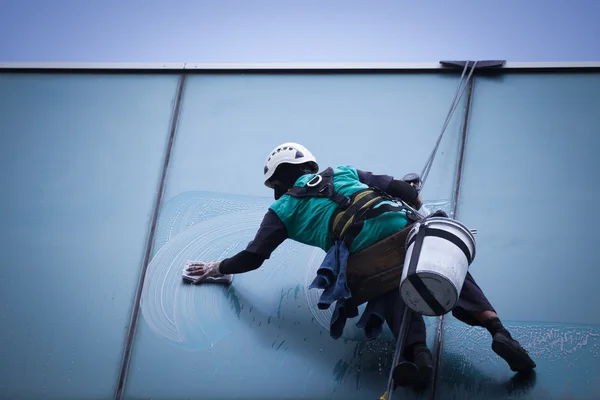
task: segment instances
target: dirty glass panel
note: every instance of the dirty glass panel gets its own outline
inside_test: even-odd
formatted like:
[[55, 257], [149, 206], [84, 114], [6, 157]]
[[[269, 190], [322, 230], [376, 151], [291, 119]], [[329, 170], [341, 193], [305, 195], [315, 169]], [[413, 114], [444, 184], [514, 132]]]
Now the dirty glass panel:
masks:
[[137, 283], [166, 141], [177, 77], [163, 76], [48, 74], [1, 74], [0, 79], [0, 184], [2, 191], [0, 214], [0, 303], [0, 399], [71, 399], [111, 398], [114, 391], [135, 288]]
[[[214, 399], [342, 398], [347, 399], [379, 398], [384, 392], [394, 347], [392, 336], [387, 327], [381, 339], [367, 343], [362, 332], [354, 326], [358, 319], [348, 321], [342, 338], [336, 341], [328, 335], [331, 310], [321, 311], [315, 306], [320, 292], [307, 288], [325, 254], [321, 251], [287, 240], [259, 270], [237, 276], [231, 286], [209, 285], [192, 286], [182, 283], [180, 273], [186, 260], [208, 260], [232, 256], [252, 239], [273, 197], [261, 180], [266, 155], [277, 145], [290, 140], [308, 146], [318, 159], [322, 168], [348, 163], [364, 170], [401, 177], [408, 172], [421, 170], [439, 134], [458, 83], [458, 76], [410, 75], [194, 75], [186, 84], [181, 117], [168, 177], [165, 202], [162, 206], [153, 257], [144, 286], [142, 310], [126, 392], [126, 398], [179, 398], [197, 396]], [[459, 110], [443, 141], [423, 195], [430, 208], [447, 207], [453, 183], [461, 121]], [[433, 341], [438, 319], [427, 319], [429, 343]]]
[[513, 75], [497, 78], [478, 78], [475, 90], [461, 198], [458, 215], [460, 220], [477, 229], [477, 256], [471, 270], [512, 333], [530, 352], [537, 364], [536, 374], [530, 377], [514, 376], [503, 361], [491, 351], [491, 336], [481, 328], [468, 328], [449, 317], [444, 336], [444, 347], [438, 392], [441, 399], [492, 398], [600, 399], [600, 292], [597, 287], [600, 277], [597, 227], [600, 223], [600, 218], [595, 211], [600, 194], [598, 183], [600, 135], [600, 74], [547, 74], [543, 75]]

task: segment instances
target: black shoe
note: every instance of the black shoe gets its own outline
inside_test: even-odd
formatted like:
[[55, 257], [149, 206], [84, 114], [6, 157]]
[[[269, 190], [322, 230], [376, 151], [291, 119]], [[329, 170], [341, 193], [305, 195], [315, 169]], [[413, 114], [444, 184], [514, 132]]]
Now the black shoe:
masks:
[[414, 349], [414, 362], [418, 370], [418, 374], [415, 386], [419, 387], [423, 387], [427, 386], [431, 381], [433, 373], [433, 362], [432, 355], [429, 349], [425, 346], [420, 346]]
[[394, 382], [401, 387], [409, 387], [422, 388], [428, 386], [431, 380], [433, 373], [433, 367], [432, 354], [425, 344], [418, 344], [413, 347], [408, 349], [407, 359], [404, 359], [394, 368], [393, 375]]
[[517, 372], [529, 371], [536, 367], [535, 362], [530, 357], [527, 351], [514, 339], [506, 332], [500, 331], [493, 335], [492, 350], [507, 362], [511, 370]]
[[408, 387], [413, 386], [416, 381], [417, 381], [419, 372], [417, 366], [412, 362], [406, 360], [402, 360], [395, 366], [392, 375], [395, 384], [400, 387]]

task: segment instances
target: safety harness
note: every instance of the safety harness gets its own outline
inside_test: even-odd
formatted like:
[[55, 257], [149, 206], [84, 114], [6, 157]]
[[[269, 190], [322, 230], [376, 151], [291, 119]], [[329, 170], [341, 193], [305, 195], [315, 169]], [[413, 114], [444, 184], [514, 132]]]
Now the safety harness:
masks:
[[[409, 219], [415, 221], [422, 217], [397, 199], [375, 188], [371, 187], [357, 191], [350, 196], [346, 196], [336, 191], [333, 184], [334, 170], [330, 167], [315, 175], [305, 186], [293, 186], [287, 194], [299, 198], [313, 197], [320, 198], [327, 198], [337, 203], [337, 208], [329, 222], [329, 238], [333, 243], [341, 239], [349, 249], [354, 239], [358, 236], [367, 220], [377, 217], [386, 212], [393, 211], [405, 211]], [[400, 205], [382, 204], [378, 207], [375, 207], [384, 201], [392, 201]]]

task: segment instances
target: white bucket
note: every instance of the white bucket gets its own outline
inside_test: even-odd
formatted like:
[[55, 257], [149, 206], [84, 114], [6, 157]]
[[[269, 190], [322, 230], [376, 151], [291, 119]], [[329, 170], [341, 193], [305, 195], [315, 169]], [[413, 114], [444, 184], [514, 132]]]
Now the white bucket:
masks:
[[443, 217], [432, 217], [416, 223], [407, 237], [405, 261], [400, 284], [400, 293], [406, 304], [414, 311], [426, 316], [439, 316], [447, 313], [453, 309], [457, 303], [469, 267], [475, 257], [475, 239], [470, 230], [458, 221]]

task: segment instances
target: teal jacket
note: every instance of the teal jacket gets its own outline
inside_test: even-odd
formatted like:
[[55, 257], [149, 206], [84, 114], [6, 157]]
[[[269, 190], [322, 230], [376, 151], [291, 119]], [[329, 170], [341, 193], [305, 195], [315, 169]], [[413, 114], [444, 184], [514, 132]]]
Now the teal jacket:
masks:
[[[328, 198], [299, 198], [286, 194], [272, 204], [270, 208], [284, 224], [289, 238], [304, 244], [318, 247], [327, 252], [333, 244], [329, 236], [329, 226], [331, 218], [337, 208], [337, 204]], [[365, 221], [363, 228], [353, 241], [349, 253], [357, 252], [397, 232], [407, 226], [408, 220], [405, 210], [401, 208], [401, 204], [387, 200], [376, 204], [376, 208], [386, 204], [398, 209], [388, 211]], [[369, 185], [361, 181], [358, 170], [351, 166], [339, 166], [334, 169], [333, 183], [335, 190], [345, 196], [349, 196], [358, 191], [368, 189]], [[296, 180], [295, 186], [304, 186], [313, 178], [315, 174], [307, 174]]]

